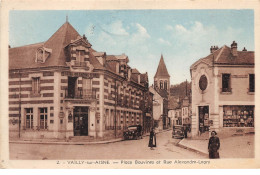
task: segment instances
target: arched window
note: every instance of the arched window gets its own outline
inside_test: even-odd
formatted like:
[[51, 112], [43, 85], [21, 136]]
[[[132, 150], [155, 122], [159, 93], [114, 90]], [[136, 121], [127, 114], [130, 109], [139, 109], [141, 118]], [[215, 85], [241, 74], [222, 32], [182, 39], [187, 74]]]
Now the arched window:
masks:
[[164, 84], [164, 89], [167, 90], [167, 81], [165, 81]]
[[160, 81], [160, 89], [163, 89], [163, 81]]

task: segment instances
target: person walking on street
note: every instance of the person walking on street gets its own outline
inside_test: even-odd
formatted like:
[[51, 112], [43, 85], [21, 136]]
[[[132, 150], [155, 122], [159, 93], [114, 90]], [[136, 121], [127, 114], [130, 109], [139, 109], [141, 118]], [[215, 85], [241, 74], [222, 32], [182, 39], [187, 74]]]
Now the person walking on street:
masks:
[[152, 147], [156, 147], [156, 134], [154, 130], [154, 129], [153, 127], [150, 133], [149, 141], [148, 148], [149, 146], [151, 150], [155, 149]]
[[184, 130], [184, 138], [187, 138], [187, 135], [188, 129], [186, 125], [185, 124], [183, 128]]
[[219, 158], [219, 153], [218, 151], [220, 147], [220, 141], [218, 137], [217, 138], [217, 134], [216, 131], [212, 131], [211, 134], [211, 136], [209, 140], [208, 146], [209, 158], [211, 159], [215, 159]]

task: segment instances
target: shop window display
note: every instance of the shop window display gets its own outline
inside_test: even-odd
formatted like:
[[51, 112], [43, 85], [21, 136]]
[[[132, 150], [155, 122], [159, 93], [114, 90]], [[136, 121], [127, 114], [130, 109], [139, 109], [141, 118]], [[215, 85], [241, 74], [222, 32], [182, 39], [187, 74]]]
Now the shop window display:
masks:
[[254, 127], [254, 106], [223, 106], [223, 126], [226, 127]]

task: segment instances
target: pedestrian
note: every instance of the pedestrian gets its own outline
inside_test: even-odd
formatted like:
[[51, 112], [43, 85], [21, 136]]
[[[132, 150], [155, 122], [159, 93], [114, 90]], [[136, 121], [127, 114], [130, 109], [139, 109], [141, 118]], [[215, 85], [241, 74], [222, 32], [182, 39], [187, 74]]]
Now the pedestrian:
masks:
[[149, 141], [148, 148], [149, 146], [151, 150], [155, 149], [152, 147], [156, 147], [156, 134], [154, 130], [154, 129], [153, 127], [150, 133]]
[[219, 158], [219, 151], [218, 151], [220, 147], [220, 141], [218, 137], [217, 138], [217, 134], [216, 131], [212, 131], [211, 134], [211, 136], [209, 140], [208, 146], [209, 158], [211, 159], [215, 159]]
[[187, 138], [187, 135], [188, 129], [186, 125], [185, 124], [183, 128], [184, 130], [184, 137]]

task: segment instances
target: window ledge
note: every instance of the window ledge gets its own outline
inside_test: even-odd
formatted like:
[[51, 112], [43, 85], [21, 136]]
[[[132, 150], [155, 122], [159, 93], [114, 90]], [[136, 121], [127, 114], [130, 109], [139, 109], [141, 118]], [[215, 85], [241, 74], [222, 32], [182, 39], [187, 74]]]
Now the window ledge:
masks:
[[233, 93], [231, 92], [220, 92], [220, 94], [227, 95], [231, 95]]
[[255, 92], [247, 92], [248, 95], [255, 95]]

